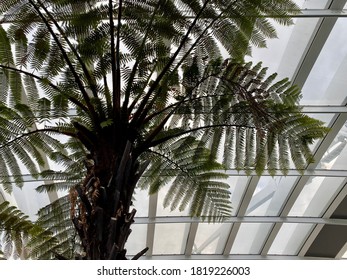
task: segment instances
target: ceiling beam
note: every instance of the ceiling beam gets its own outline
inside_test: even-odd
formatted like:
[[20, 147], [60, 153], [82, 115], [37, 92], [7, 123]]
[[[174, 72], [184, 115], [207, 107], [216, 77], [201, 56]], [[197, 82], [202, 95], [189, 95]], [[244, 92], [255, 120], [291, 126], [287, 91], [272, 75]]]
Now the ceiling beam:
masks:
[[[244, 216], [242, 217], [237, 216], [233, 217], [229, 217], [224, 220], [223, 223], [297, 223], [313, 224], [334, 225], [347, 225], [347, 220], [345, 219], [318, 218], [316, 217], [288, 217], [266, 216]], [[157, 217], [153, 218], [145, 217], [137, 217], [135, 220], [135, 224], [159, 224], [182, 223], [188, 223], [195, 224], [204, 223], [208, 223], [207, 219], [198, 218], [193, 218], [185, 216], [166, 216], [164, 217]]]
[[[151, 256], [153, 253], [154, 238], [155, 232], [155, 223], [147, 223], [147, 230], [146, 243], [146, 247], [148, 247], [149, 248], [147, 252], [146, 251], [146, 256]], [[158, 197], [158, 193], [157, 193], [150, 195], [149, 200], [148, 220], [154, 220], [156, 216], [157, 212], [157, 205]], [[136, 220], [139, 218], [136, 218], [135, 221], [136, 223]]]
[[[193, 251], [193, 247], [194, 245], [197, 232], [199, 223], [200, 222], [190, 223], [190, 227], [189, 231], [186, 245], [185, 250], [185, 256], [191, 256]], [[170, 217], [164, 217], [166, 218], [163, 219], [165, 220], [168, 218], [169, 218], [170, 221]], [[189, 219], [188, 216], [187, 218]]]
[[[309, 170], [305, 170], [303, 174], [296, 170], [293, 169], [288, 171], [288, 174], [285, 175], [286, 177], [295, 176], [309, 177], [313, 176], [318, 177], [347, 177], [347, 170], [322, 169], [314, 170], [313, 169]], [[225, 172], [226, 175], [231, 176], [239, 176], [250, 177], [256, 174], [247, 174], [243, 171], [238, 171], [231, 169], [229, 170], [224, 170], [220, 172]], [[23, 176], [23, 182], [41, 182], [44, 180], [41, 178], [35, 178], [31, 175], [30, 174], [26, 174], [24, 175]], [[10, 182], [14, 183], [15, 181], [15, 177], [13, 176], [7, 176], [5, 177], [9, 179], [5, 182]], [[270, 176], [273, 177], [266, 169], [262, 175], [262, 177], [266, 176]], [[283, 176], [280, 172], [277, 176]], [[0, 178], [4, 178], [4, 176], [0, 176]]]
[[234, 255], [224, 255], [210, 254], [194, 255], [186, 256], [182, 254], [178, 255], [159, 255], [154, 255], [150, 257], [143, 256], [140, 260], [323, 260], [329, 258], [307, 257], [303, 257], [284, 255], [278, 256], [280, 255], [270, 255], [266, 256], [256, 255], [244, 255], [240, 254]]

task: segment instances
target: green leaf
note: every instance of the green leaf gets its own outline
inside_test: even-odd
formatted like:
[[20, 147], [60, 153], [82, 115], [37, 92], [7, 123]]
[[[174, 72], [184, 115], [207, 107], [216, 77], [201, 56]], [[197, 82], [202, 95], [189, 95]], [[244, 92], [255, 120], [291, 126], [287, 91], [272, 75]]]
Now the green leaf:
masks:
[[102, 128], [108, 127], [113, 125], [113, 119], [108, 119], [105, 121], [101, 122], [101, 124], [100, 124]]

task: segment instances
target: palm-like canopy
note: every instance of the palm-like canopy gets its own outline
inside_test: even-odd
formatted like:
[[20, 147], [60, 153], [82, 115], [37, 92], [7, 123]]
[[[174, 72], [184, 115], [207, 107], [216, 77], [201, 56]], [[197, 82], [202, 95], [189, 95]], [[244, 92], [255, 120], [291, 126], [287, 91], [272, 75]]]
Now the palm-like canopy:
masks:
[[[276, 75], [267, 76], [261, 65], [243, 64], [243, 56], [250, 52], [250, 43], [265, 47], [265, 39], [276, 35], [273, 27], [264, 15], [270, 14], [282, 24], [290, 24], [289, 12], [298, 8], [289, 0], [267, 1], [175, 1], [163, 0], [129, 1], [12, 0], [0, 2], [0, 11], [3, 15], [0, 31], [1, 126], [0, 169], [4, 175], [21, 174], [18, 158], [30, 172], [60, 182], [39, 186], [39, 191], [69, 189], [69, 196], [42, 210], [42, 223], [51, 226], [50, 215], [52, 208], [61, 210], [63, 225], [70, 216], [87, 258], [124, 258], [124, 247], [135, 212], [130, 212], [132, 196], [136, 187], [148, 188], [153, 193], [169, 182], [171, 186], [164, 203], [173, 209], [189, 207], [191, 216], [205, 216], [215, 222], [230, 214], [229, 186], [222, 182], [225, 177], [223, 169], [234, 168], [260, 174], [266, 167], [273, 174], [279, 169], [286, 173], [292, 161], [297, 169], [302, 169], [313, 159], [308, 145], [327, 132], [321, 123], [302, 114], [298, 105], [301, 92], [287, 80], [274, 82]], [[45, 155], [65, 167], [65, 171], [40, 170]], [[68, 240], [61, 231], [60, 240]], [[51, 230], [60, 235], [55, 225]], [[7, 189], [11, 190], [11, 185], [4, 182]], [[18, 175], [17, 184], [22, 182]]]

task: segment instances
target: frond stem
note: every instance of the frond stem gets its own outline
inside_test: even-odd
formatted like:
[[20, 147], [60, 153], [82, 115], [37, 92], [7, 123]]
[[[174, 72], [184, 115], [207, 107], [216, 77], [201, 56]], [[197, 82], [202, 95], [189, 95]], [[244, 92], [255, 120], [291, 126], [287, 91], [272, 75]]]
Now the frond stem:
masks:
[[70, 101], [83, 110], [83, 111], [88, 113], [88, 108], [85, 106], [78, 100], [77, 99], [65, 94], [58, 86], [50, 82], [48, 82], [48, 80], [44, 78], [27, 71], [13, 67], [0, 64], [0, 68], [1, 68], [16, 72], [32, 77], [35, 79], [40, 81], [46, 83], [55, 90], [56, 90], [63, 95]]
[[120, 34], [122, 15], [122, 0], [118, 0], [118, 17], [117, 30], [117, 34], [116, 39], [114, 34], [115, 30], [115, 26], [113, 16], [113, 7], [112, 0], [109, 0], [109, 20], [110, 26], [111, 62], [112, 81], [113, 99], [114, 114], [118, 119], [120, 110], [121, 89], [120, 56]]
[[141, 150], [149, 149], [148, 148], [156, 146], [165, 142], [171, 139], [179, 137], [196, 131], [208, 129], [212, 128], [223, 127], [227, 127], [246, 128], [250, 128], [255, 129], [255, 127], [253, 126], [246, 125], [226, 124], [215, 124], [211, 125], [203, 126], [192, 128], [193, 129], [184, 130], [178, 133], [167, 136], [151, 142], [145, 147]]
[[[176, 70], [180, 67], [187, 57], [200, 41], [206, 33], [215, 22], [222, 17], [224, 13], [231, 5], [235, 3], [235, 1], [231, 3], [222, 11], [208, 24], [199, 36], [191, 46], [189, 49], [182, 57], [175, 67], [171, 72], [171, 73], [175, 73]], [[164, 72], [164, 70], [160, 73], [164, 75], [159, 75], [158, 77], [149, 90], [149, 92], [154, 91], [155, 89], [154, 85], [158, 79], [158, 82], [156, 86], [159, 85], [160, 80], [164, 77], [165, 74], [169, 69], [174, 61], [178, 55], [184, 44], [187, 38], [184, 38], [173, 56], [173, 61], [169, 60], [171, 61], [165, 66], [168, 66], [166, 70], [164, 74]], [[144, 109], [140, 117], [139, 118], [140, 120], [145, 119], [149, 110], [152, 106], [152, 104], [148, 104]], [[195, 19], [196, 19], [195, 24], [194, 21], [188, 30], [186, 36], [187, 34], [189, 35], [197, 21], [200, 15], [197, 15]], [[208, 2], [207, 0], [204, 4], [204, 5], [200, 11], [200, 13], [202, 13], [204, 8], [206, 8]], [[155, 97], [154, 97], [152, 102], [150, 103], [153, 103], [155, 99]]]
[[43, 129], [39, 129], [27, 132], [28, 133], [24, 133], [18, 137], [15, 138], [11, 140], [0, 146], [0, 149], [5, 148], [3, 147], [9, 146], [13, 143], [25, 137], [27, 137], [33, 134], [45, 132], [51, 132], [68, 136], [77, 138], [77, 135], [72, 133], [59, 131], [60, 130], [49, 128], [45, 128]]
[[191, 173], [184, 169], [178, 164], [166, 155], [150, 149], [148, 149], [147, 152], [152, 153], [163, 158], [171, 164], [173, 165], [188, 176], [189, 177], [191, 177]]
[[[133, 100], [131, 104], [128, 109], [128, 111], [130, 114], [135, 107], [137, 103], [141, 97], [142, 95], [140, 94], [136, 96]], [[158, 62], [156, 62], [151, 70], [151, 71], [148, 75], [148, 77], [145, 83], [144, 83], [145, 85], [149, 84], [151, 78], [155, 71], [158, 64]]]
[[[41, 11], [39, 7], [35, 4], [33, 0], [28, 0], [29, 2], [34, 8], [37, 12], [49, 31], [56, 43], [60, 50], [62, 54], [64, 59], [73, 75], [76, 82], [83, 96], [84, 100], [85, 100], [89, 111], [94, 119], [97, 119], [97, 115], [92, 104], [91, 104], [89, 96], [80, 78], [68, 56], [58, 37], [50, 25], [48, 21]], [[43, 6], [42, 2], [37, 2], [42, 6]]]
[[37, 0], [39, 4], [43, 9], [56, 28], [58, 29], [60, 35], [62, 36], [77, 59], [82, 68], [83, 72], [85, 75], [87, 79], [91, 89], [94, 96], [94, 97], [98, 97], [97, 96], [96, 86], [88, 70], [86, 65], [78, 53], [76, 49], [72, 44], [69, 39], [65, 34], [61, 27], [57, 21], [44, 5], [40, 0]]
[[146, 30], [146, 32], [143, 39], [138, 53], [138, 57], [135, 62], [134, 66], [132, 67], [132, 71], [129, 79], [127, 88], [125, 94], [125, 98], [123, 104], [124, 111], [128, 109], [127, 108], [131, 92], [131, 88], [137, 71], [138, 66], [141, 60], [141, 56], [142, 56], [146, 45], [146, 41], [149, 34], [157, 12], [160, 6], [161, 2], [159, 0], [153, 12]]
[[167, 73], [182, 49], [189, 37], [195, 25], [207, 6], [209, 0], [206, 0], [203, 5], [186, 32], [184, 37], [181, 41], [175, 52], [158, 76], [149, 89], [147, 93], [144, 97], [138, 109], [134, 115], [134, 118], [132, 119], [132, 123], [136, 123], [140, 120], [139, 119], [143, 118], [143, 110], [145, 109], [148, 102], [152, 94], [158, 86], [160, 82]]
[[[201, 96], [191, 99], [187, 100], [186, 98], [190, 96], [192, 91], [195, 89], [206, 80], [211, 77], [214, 77], [214, 75], [208, 75], [202, 79], [197, 83], [196, 84], [193, 89], [184, 96], [181, 100], [166, 107], [161, 110], [154, 113], [150, 115], [146, 118], [144, 120], [144, 124], [148, 122], [156, 116], [161, 114], [170, 109], [173, 108], [171, 112], [167, 113], [170, 115], [174, 114], [174, 113], [179, 107], [181, 105], [184, 103], [193, 101], [194, 100], [198, 100], [198, 99], [210, 97], [211, 96]], [[218, 95], [221, 96], [223, 95]]]

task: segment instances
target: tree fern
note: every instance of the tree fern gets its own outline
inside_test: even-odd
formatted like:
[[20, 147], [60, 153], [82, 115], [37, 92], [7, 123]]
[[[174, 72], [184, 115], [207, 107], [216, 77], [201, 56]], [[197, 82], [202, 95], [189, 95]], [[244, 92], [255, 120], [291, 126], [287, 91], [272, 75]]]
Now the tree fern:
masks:
[[[265, 46], [266, 38], [274, 38], [276, 34], [271, 22], [265, 15], [272, 14], [273, 20], [285, 25], [292, 23], [288, 15], [297, 11], [297, 6], [288, 0], [269, 1], [168, 1], [160, 0], [138, 1], [84, 1], [0, 0], [0, 10], [4, 21], [11, 21], [8, 27], [0, 29], [0, 79], [3, 92], [0, 115], [0, 156], [3, 161], [0, 166], [5, 175], [16, 175], [21, 171], [17, 162], [20, 157], [30, 172], [36, 174], [43, 162], [43, 153], [62, 166], [62, 170], [44, 170], [40, 175], [49, 181], [37, 187], [39, 191], [70, 190], [70, 200], [66, 197], [40, 210], [39, 224], [53, 232], [56, 239], [50, 235], [45, 239], [36, 238], [32, 243], [34, 258], [75, 258], [72, 243], [81, 245], [81, 256], [91, 259], [124, 259], [126, 254], [125, 245], [135, 213], [130, 206], [136, 187], [148, 188], [150, 193], [157, 192], [164, 184], [172, 184], [163, 203], [173, 210], [188, 207], [191, 216], [200, 216], [212, 221], [219, 221], [231, 214], [229, 187], [225, 182], [225, 169], [234, 168], [260, 175], [266, 168], [274, 175], [278, 167], [286, 174], [291, 160], [300, 170], [313, 158], [308, 146], [313, 140], [323, 137], [327, 131], [321, 123], [302, 114], [298, 105], [301, 93], [286, 80], [275, 82], [275, 75], [267, 76], [266, 69], [259, 64], [243, 63], [244, 55], [251, 51], [251, 46]], [[227, 52], [229, 59], [221, 58], [221, 53]], [[71, 240], [71, 230], [78, 235]], [[52, 214], [60, 212], [61, 216], [55, 218]]]

